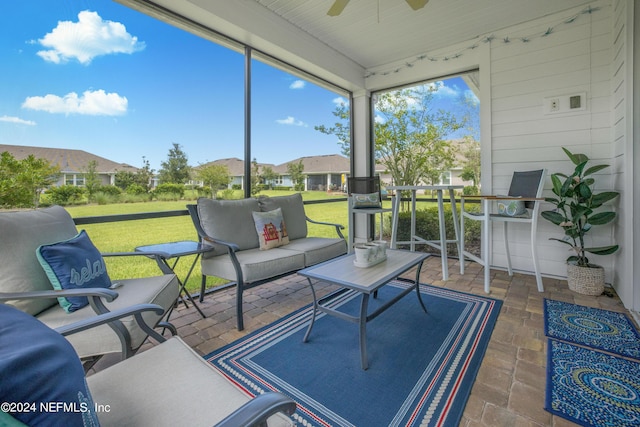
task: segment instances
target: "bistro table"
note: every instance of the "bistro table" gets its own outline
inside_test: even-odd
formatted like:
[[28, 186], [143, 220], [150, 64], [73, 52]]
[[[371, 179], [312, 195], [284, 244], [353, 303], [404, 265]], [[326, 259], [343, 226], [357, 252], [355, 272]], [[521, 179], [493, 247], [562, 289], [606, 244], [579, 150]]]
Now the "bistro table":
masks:
[[[196, 255], [186, 276], [181, 280], [176, 273], [176, 277], [180, 285], [180, 293], [185, 295], [187, 299], [191, 302], [203, 318], [207, 318], [206, 317], [188, 291], [185, 286], [197, 262], [203, 253], [211, 251], [214, 247], [194, 241], [181, 241], [175, 242], [157, 244], [135, 247], [135, 252], [150, 252], [156, 254], [162, 254], [156, 260], [160, 268], [165, 274], [170, 273], [175, 274], [175, 268], [180, 258], [187, 256]], [[182, 301], [186, 306], [186, 302], [183, 297]], [[172, 264], [168, 261], [173, 258]]]
[[[401, 195], [397, 193], [394, 199], [392, 218], [392, 225], [391, 248], [396, 249], [398, 244], [410, 244], [410, 251], [415, 251], [415, 244], [426, 244], [440, 250], [442, 262], [442, 272], [443, 280], [448, 280], [447, 243], [456, 243], [459, 254], [460, 252], [460, 236], [458, 218], [456, 206], [455, 190], [465, 188], [461, 185], [419, 185], [415, 186], [389, 186], [386, 190], [393, 190], [397, 192], [407, 191], [411, 191], [411, 224], [409, 240], [397, 242], [398, 234], [398, 220], [400, 209]], [[427, 240], [421, 237], [416, 234], [416, 193], [418, 190], [427, 191], [436, 191], [437, 195], [440, 239], [438, 240]], [[455, 240], [447, 240], [445, 224], [443, 194], [446, 189], [449, 194], [449, 200], [451, 205], [452, 211], [455, 235]]]

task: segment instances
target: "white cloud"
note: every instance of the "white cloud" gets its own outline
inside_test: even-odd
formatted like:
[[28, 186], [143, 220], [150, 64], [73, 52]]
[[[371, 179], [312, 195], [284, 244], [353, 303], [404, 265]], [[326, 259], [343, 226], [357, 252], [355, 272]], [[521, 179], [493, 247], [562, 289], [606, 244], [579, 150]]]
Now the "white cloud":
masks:
[[454, 98], [459, 96], [460, 92], [457, 87], [445, 86], [444, 81], [437, 81], [431, 82], [426, 84], [425, 87], [430, 90], [432, 90], [435, 96], [450, 98]]
[[332, 100], [332, 102], [338, 106], [342, 105], [347, 106], [348, 106], [348, 102], [345, 98], [341, 97], [337, 97]]
[[304, 88], [306, 84], [305, 81], [301, 80], [295, 80], [294, 83], [293, 81], [289, 87], [291, 89], [302, 89]]
[[116, 93], [107, 93], [104, 90], [86, 91], [79, 97], [77, 93], [72, 92], [62, 97], [50, 94], [43, 96], [28, 97], [21, 106], [24, 108], [52, 113], [69, 114], [98, 115], [105, 115], [109, 116], [122, 115], [126, 113], [128, 105], [128, 101], [126, 97], [122, 97]]
[[83, 11], [78, 14], [78, 22], [64, 21], [59, 21], [57, 26], [38, 41], [43, 47], [49, 48], [36, 53], [46, 61], [56, 63], [62, 63], [74, 58], [84, 65], [89, 64], [95, 57], [108, 54], [123, 53], [129, 54], [145, 49], [145, 43], [138, 41], [137, 37], [130, 35], [123, 24], [103, 19], [95, 12]]
[[296, 120], [293, 116], [289, 116], [285, 119], [280, 119], [276, 120], [277, 123], [285, 125], [298, 126], [303, 127], [307, 127], [309, 126], [305, 123], [299, 120]]
[[28, 120], [21, 119], [17, 117], [12, 117], [4, 115], [0, 117], [0, 121], [3, 122], [7, 122], [11, 123], [22, 124], [31, 126], [35, 126], [36, 122]]

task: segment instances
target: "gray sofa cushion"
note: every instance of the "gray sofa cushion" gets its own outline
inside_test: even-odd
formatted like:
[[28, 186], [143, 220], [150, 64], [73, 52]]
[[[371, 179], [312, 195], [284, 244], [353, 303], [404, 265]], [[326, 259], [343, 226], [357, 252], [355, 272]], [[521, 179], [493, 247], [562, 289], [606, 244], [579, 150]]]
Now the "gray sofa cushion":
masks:
[[[250, 399], [202, 358], [191, 349], [179, 337], [173, 337], [167, 341], [135, 356], [88, 377], [87, 381], [95, 402], [110, 404], [110, 411], [102, 411], [98, 413], [99, 422], [104, 426], [209, 426], [214, 425]], [[292, 420], [279, 412], [267, 420], [268, 426], [293, 426]], [[184, 399], [176, 399], [176, 396], [184, 396]]]
[[305, 260], [305, 267], [317, 264], [347, 253], [347, 249], [346, 240], [339, 238], [330, 238], [308, 237], [307, 238], [294, 240], [287, 245], [281, 247], [281, 249], [304, 254]]
[[[206, 234], [212, 237], [238, 245], [240, 250], [259, 248], [259, 242], [253, 219], [252, 212], [261, 210], [257, 200], [251, 198], [239, 200], [214, 200], [206, 198], [199, 198], [197, 205], [199, 218], [202, 226]], [[208, 253], [207, 256], [214, 256], [226, 252], [225, 247], [217, 246], [214, 252]]]
[[[179, 285], [175, 275], [170, 274], [161, 276], [122, 280], [113, 280], [123, 285], [116, 289], [119, 295], [113, 302], [104, 304], [110, 311], [143, 303], [158, 304], [166, 310], [170, 308], [178, 297]], [[81, 359], [99, 354], [118, 353], [122, 352], [122, 346], [115, 332], [108, 325], [103, 325], [85, 331], [73, 334], [67, 337], [75, 349]], [[70, 314], [66, 313], [60, 305], [56, 304], [38, 315], [38, 319], [53, 329], [62, 326], [95, 316], [95, 312], [90, 306], [86, 306]], [[146, 333], [139, 328], [132, 316], [121, 320], [123, 324], [131, 334], [132, 348], [135, 349], [141, 345], [146, 337]], [[146, 324], [155, 325], [162, 317], [150, 312], [142, 314]]]
[[[21, 292], [47, 290], [54, 289], [45, 272], [39, 263], [36, 256], [36, 250], [40, 245], [54, 243], [72, 238], [78, 233], [72, 218], [65, 209], [59, 206], [54, 206], [50, 208], [17, 212], [0, 213], [0, 262], [2, 269], [0, 276], [0, 292]], [[34, 316], [58, 302], [54, 299], [34, 299], [30, 300], [11, 301], [10, 304]]]
[[290, 241], [307, 237], [308, 230], [303, 201], [300, 192], [289, 196], [263, 197], [259, 198], [260, 208], [263, 211], [270, 211], [281, 207]]
[[[305, 266], [305, 254], [295, 251], [284, 250], [284, 246], [267, 250], [253, 249], [236, 252], [236, 255], [241, 266], [244, 281], [249, 282], [265, 279], [304, 268]], [[211, 258], [202, 259], [201, 266], [203, 274], [220, 277], [229, 280], [235, 281], [237, 278], [231, 259], [228, 255], [222, 255]]]

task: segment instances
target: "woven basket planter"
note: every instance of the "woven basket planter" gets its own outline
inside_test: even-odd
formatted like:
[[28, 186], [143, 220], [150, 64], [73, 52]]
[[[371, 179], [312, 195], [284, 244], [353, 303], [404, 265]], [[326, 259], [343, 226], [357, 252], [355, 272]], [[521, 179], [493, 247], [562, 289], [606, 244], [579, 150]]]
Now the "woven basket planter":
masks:
[[599, 266], [592, 266], [588, 267], [578, 266], [574, 264], [567, 264], [567, 277], [569, 289], [580, 294], [595, 296], [601, 295], [604, 290], [605, 276], [603, 267]]

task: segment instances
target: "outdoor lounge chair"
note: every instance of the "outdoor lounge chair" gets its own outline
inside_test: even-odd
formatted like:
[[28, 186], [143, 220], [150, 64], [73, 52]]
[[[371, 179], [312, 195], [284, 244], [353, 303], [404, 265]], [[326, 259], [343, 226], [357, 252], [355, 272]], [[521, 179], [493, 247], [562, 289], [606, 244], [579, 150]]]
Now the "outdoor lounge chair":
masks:
[[[147, 324], [167, 327], [175, 335], [175, 329], [171, 324], [163, 322], [166, 312], [177, 300], [179, 293], [178, 282], [173, 274], [114, 281], [111, 288], [79, 286], [75, 289], [55, 290], [52, 281], [52, 274], [57, 280], [52, 261], [41, 265], [37, 253], [43, 245], [50, 247], [63, 247], [70, 241], [81, 241], [73, 219], [65, 209], [59, 206], [49, 208], [25, 211], [0, 213], [0, 302], [12, 305], [25, 312], [34, 316], [51, 328], [55, 328], [91, 318], [97, 314], [145, 303], [157, 304], [163, 308], [164, 313], [145, 312], [143, 316]], [[101, 356], [110, 353], [120, 353], [124, 359], [134, 354], [147, 338], [148, 334], [129, 317], [95, 328], [89, 332], [79, 333], [69, 338], [80, 358], [86, 361], [87, 367]], [[90, 268], [82, 268], [75, 281], [81, 284], [97, 273], [94, 263]], [[88, 298], [88, 304], [71, 312], [63, 306], [78, 297]], [[78, 256], [84, 264], [87, 250], [75, 247], [68, 253]], [[60, 271], [75, 270], [64, 264], [66, 258], [60, 255], [55, 262], [61, 266]], [[102, 255], [133, 256], [149, 256], [148, 253], [119, 253]], [[97, 257], [101, 255], [93, 246]], [[45, 266], [52, 271], [45, 272]], [[66, 298], [59, 303], [58, 298]]]
[[[503, 223], [503, 238], [506, 254], [509, 277], [513, 275], [509, 246], [508, 223], [519, 223], [528, 224], [530, 228], [531, 253], [538, 290], [544, 292], [537, 253], [536, 242], [537, 224], [542, 194], [544, 183], [545, 169], [531, 171], [521, 172], [514, 172], [507, 196], [462, 196], [461, 201], [460, 230], [461, 240], [460, 249], [463, 256], [479, 263], [484, 266], [484, 289], [486, 293], [490, 293], [490, 249], [489, 242], [491, 237], [490, 232], [490, 222], [499, 222]], [[464, 250], [464, 225], [465, 219], [470, 220], [483, 221], [481, 258]], [[482, 212], [472, 212], [465, 210], [465, 198], [480, 198], [482, 203]], [[492, 213], [492, 207], [494, 203], [498, 204], [499, 213]], [[460, 273], [464, 274], [464, 260], [460, 265]]]
[[148, 304], [101, 315], [61, 328], [56, 332], [32, 317], [12, 307], [0, 304], [0, 374], [3, 378], [0, 390], [0, 402], [19, 402], [20, 407], [4, 407], [0, 414], [0, 425], [20, 425], [16, 421], [29, 425], [93, 426], [99, 422], [102, 426], [233, 426], [293, 426], [292, 420], [288, 416], [296, 410], [296, 403], [280, 393], [265, 393], [252, 400], [177, 337], [173, 337], [124, 361], [118, 363], [85, 378], [81, 364], [69, 342], [60, 336], [90, 331], [104, 324], [134, 313], [163, 312], [161, 307]]

